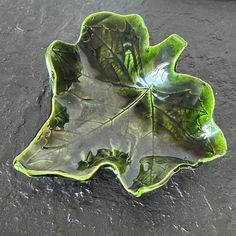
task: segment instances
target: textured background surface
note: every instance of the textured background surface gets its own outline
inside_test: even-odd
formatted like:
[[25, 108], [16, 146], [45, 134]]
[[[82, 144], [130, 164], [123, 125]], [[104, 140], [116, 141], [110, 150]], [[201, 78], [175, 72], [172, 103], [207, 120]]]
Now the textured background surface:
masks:
[[[168, 0], [128, 1], [93, 0], [85, 1], [71, 0], [65, 1], [31, 0], [0, 0], [0, 131], [0, 225], [1, 235], [118, 235], [167, 235], [234, 236], [236, 229], [236, 109], [236, 48], [236, 1], [218, 0]], [[47, 73], [43, 53], [53, 39], [60, 39], [70, 42], [75, 42], [83, 19], [89, 14], [101, 10], [108, 10], [123, 14], [138, 13], [143, 17], [150, 31], [151, 44], [157, 43], [176, 32], [190, 43], [179, 64], [178, 70], [201, 78], [212, 85], [215, 92], [216, 102], [215, 119], [224, 132], [228, 141], [228, 153], [225, 157], [201, 167], [194, 172], [183, 171], [173, 177], [167, 185], [140, 199], [133, 198], [125, 192], [113, 174], [104, 170], [88, 184], [82, 185], [76, 182], [59, 178], [29, 178], [12, 169], [12, 159], [26, 147], [50, 113], [50, 92]]]

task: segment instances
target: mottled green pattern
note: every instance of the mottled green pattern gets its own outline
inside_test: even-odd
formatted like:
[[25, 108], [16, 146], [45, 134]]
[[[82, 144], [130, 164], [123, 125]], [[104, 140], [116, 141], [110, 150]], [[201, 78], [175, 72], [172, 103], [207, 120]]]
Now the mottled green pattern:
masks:
[[150, 46], [148, 32], [146, 27], [141, 17], [137, 15], [131, 15], [123, 16], [107, 12], [102, 12], [88, 16], [82, 26], [80, 38], [76, 44], [70, 44], [60, 41], [54, 41], [48, 48], [46, 54], [46, 61], [50, 76], [50, 83], [53, 91], [52, 106], [52, 112], [48, 120], [43, 126], [29, 146], [14, 161], [15, 168], [30, 176], [39, 175], [54, 174], [84, 181], [88, 180], [100, 167], [107, 167], [113, 170], [118, 176], [126, 190], [137, 196], [162, 186], [176, 172], [180, 169], [186, 168], [190, 169], [221, 156], [226, 153], [226, 142], [223, 134], [213, 120], [214, 98], [211, 87], [205, 82], [190, 75], [175, 73], [176, 63], [187, 44], [179, 35], [172, 35], [158, 45]]

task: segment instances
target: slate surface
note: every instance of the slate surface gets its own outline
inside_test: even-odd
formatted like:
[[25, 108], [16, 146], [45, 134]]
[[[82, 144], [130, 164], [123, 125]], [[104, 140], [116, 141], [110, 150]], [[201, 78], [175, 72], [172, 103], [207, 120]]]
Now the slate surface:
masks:
[[[66, 1], [30, 0], [0, 0], [0, 130], [0, 235], [110, 235], [141, 235], [179, 236], [183, 235], [218, 236], [234, 236], [236, 229], [236, 90], [236, 1], [218, 0], [168, 0], [128, 1], [92, 0], [86, 1], [70, 0]], [[44, 57], [45, 48], [55, 39], [76, 42], [82, 20], [91, 13], [103, 10], [113, 11], [121, 14], [138, 13], [143, 17], [150, 31], [151, 44], [158, 43], [174, 32], [188, 41], [189, 45], [182, 58], [178, 70], [201, 78], [212, 85], [216, 99], [215, 119], [224, 132], [228, 141], [228, 152], [226, 156], [199, 168], [195, 172], [183, 171], [176, 175], [164, 187], [138, 199], [128, 195], [113, 174], [108, 171], [103, 171], [89, 184], [82, 185], [76, 182], [56, 177], [29, 178], [15, 171], [12, 166], [13, 158], [27, 146], [50, 113], [50, 91]]]

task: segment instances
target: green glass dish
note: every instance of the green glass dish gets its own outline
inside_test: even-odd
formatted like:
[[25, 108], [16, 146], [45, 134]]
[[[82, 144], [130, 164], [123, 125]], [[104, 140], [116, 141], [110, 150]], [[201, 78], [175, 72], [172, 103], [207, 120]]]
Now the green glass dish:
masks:
[[117, 175], [125, 189], [132, 194], [138, 197], [145, 193], [160, 187], [168, 181], [172, 175], [181, 169], [193, 169], [226, 153], [227, 145], [223, 133], [213, 120], [214, 96], [210, 85], [200, 79], [189, 75], [176, 72], [177, 61], [187, 44], [180, 36], [173, 34], [160, 43], [154, 46], [149, 46], [149, 34], [143, 20], [139, 15], [133, 14], [124, 16], [109, 12], [98, 12], [87, 17], [83, 22], [79, 39], [74, 45], [57, 40], [51, 43], [45, 54], [46, 62], [50, 77], [50, 83], [53, 94], [52, 101], [52, 111], [50, 116], [28, 147], [14, 159], [14, 168], [29, 176], [50, 175], [58, 175], [84, 182], [88, 181], [100, 168], [109, 168]]

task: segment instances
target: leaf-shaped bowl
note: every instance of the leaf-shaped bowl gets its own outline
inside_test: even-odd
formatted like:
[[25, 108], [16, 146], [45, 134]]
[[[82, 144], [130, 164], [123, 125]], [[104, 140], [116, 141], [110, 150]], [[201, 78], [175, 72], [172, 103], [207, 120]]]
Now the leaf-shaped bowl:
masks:
[[83, 22], [79, 40], [74, 45], [60, 41], [54, 41], [48, 48], [45, 55], [53, 94], [51, 115], [30, 144], [14, 161], [14, 167], [28, 176], [35, 176], [53, 174], [87, 182], [101, 167], [109, 168], [116, 173], [126, 190], [136, 196], [140, 196], [165, 184], [172, 175], [181, 169], [191, 169], [225, 154], [227, 146], [223, 133], [215, 123], [212, 117], [214, 106], [214, 96], [211, 88], [206, 82], [189, 75], [175, 72], [177, 60], [188, 43], [179, 36], [174, 34], [155, 46], [150, 46], [148, 31], [141, 17], [135, 14], [123, 16], [108, 12], [100, 12], [88, 16]]

